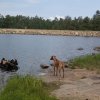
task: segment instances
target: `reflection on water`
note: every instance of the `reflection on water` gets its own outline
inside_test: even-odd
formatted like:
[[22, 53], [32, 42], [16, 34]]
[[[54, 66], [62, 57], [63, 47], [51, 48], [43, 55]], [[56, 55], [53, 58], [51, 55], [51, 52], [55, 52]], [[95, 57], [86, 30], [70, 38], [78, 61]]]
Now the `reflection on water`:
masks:
[[[5, 34], [7, 35], [0, 35], [0, 60], [3, 57], [10, 59], [14, 58], [18, 59], [19, 64], [20, 68], [18, 71], [18, 73], [23, 74], [30, 74], [28, 73], [34, 74], [38, 74], [40, 69], [40, 64], [46, 64], [50, 63], [50, 59], [49, 61], [51, 55], [55, 55], [59, 58], [65, 61], [73, 57], [90, 53], [94, 52], [93, 49], [94, 47], [99, 46], [100, 46], [100, 38], [94, 37], [77, 37], [71, 36], [73, 37], [67, 36], [50, 36], [32, 35], [9, 35]], [[83, 48], [84, 50], [79, 51], [78, 48]]]

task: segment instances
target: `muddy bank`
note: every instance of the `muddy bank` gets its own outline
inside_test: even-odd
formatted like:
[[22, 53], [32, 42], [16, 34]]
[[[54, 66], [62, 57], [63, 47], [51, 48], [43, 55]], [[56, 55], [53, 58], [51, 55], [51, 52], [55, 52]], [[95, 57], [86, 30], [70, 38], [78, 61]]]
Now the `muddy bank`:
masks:
[[65, 76], [64, 80], [63, 78], [59, 80], [60, 79], [56, 76], [53, 76], [53, 71], [54, 70], [50, 69], [47, 71], [46, 71], [47, 73], [43, 76], [41, 76], [43, 80], [43, 81], [51, 83], [56, 82], [58, 85], [58, 83], [62, 83], [62, 85], [60, 86], [61, 87], [53, 91], [52, 92], [51, 94], [56, 96], [59, 100], [100, 100], [100, 74], [98, 74], [94, 71], [90, 71], [85, 69], [70, 69], [66, 68], [65, 71]]
[[91, 36], [100, 37], [100, 31], [79, 31], [65, 30], [47, 30], [33, 29], [0, 29], [0, 34], [20, 34], [33, 35], [56, 35], [69, 36]]

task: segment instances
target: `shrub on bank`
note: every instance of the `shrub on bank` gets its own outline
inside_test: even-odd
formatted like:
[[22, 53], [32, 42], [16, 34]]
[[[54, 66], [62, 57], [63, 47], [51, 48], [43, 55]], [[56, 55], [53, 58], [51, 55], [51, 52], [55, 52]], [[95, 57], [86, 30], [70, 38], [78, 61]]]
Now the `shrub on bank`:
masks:
[[100, 54], [95, 54], [91, 55], [87, 55], [79, 57], [77, 57], [72, 60], [71, 60], [69, 65], [73, 68], [77, 68], [75, 67], [80, 68], [85, 68], [90, 70], [99, 69], [100, 71]]
[[48, 91], [46, 90], [44, 85], [42, 81], [31, 76], [16, 76], [12, 78], [8, 81], [8, 82], [6, 86], [2, 92], [0, 94], [0, 100], [58, 100], [54, 97], [49, 95]]

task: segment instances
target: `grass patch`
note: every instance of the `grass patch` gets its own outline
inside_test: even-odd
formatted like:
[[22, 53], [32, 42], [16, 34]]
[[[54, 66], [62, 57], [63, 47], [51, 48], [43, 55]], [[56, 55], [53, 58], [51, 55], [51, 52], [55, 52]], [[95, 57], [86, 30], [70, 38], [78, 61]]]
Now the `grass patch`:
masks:
[[87, 55], [79, 57], [76, 58], [70, 61], [69, 62], [69, 66], [71, 66], [71, 68], [85, 68], [91, 70], [96, 70], [96, 69], [100, 70], [100, 54], [96, 54], [94, 55]]
[[42, 80], [35, 78], [31, 76], [15, 76], [9, 80], [6, 86], [2, 92], [0, 94], [0, 100], [58, 100], [54, 97], [52, 96], [50, 96], [50, 94], [47, 89], [45, 85], [42, 81]]

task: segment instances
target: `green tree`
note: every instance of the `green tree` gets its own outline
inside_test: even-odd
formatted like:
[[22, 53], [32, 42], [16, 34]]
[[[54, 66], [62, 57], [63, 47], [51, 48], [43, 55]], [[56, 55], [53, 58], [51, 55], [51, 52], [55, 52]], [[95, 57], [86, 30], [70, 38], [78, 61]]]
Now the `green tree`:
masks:
[[93, 29], [96, 30], [100, 30], [100, 11], [98, 10], [97, 10], [95, 15], [93, 17]]
[[0, 28], [3, 28], [4, 24], [4, 19], [3, 15], [0, 14]]

